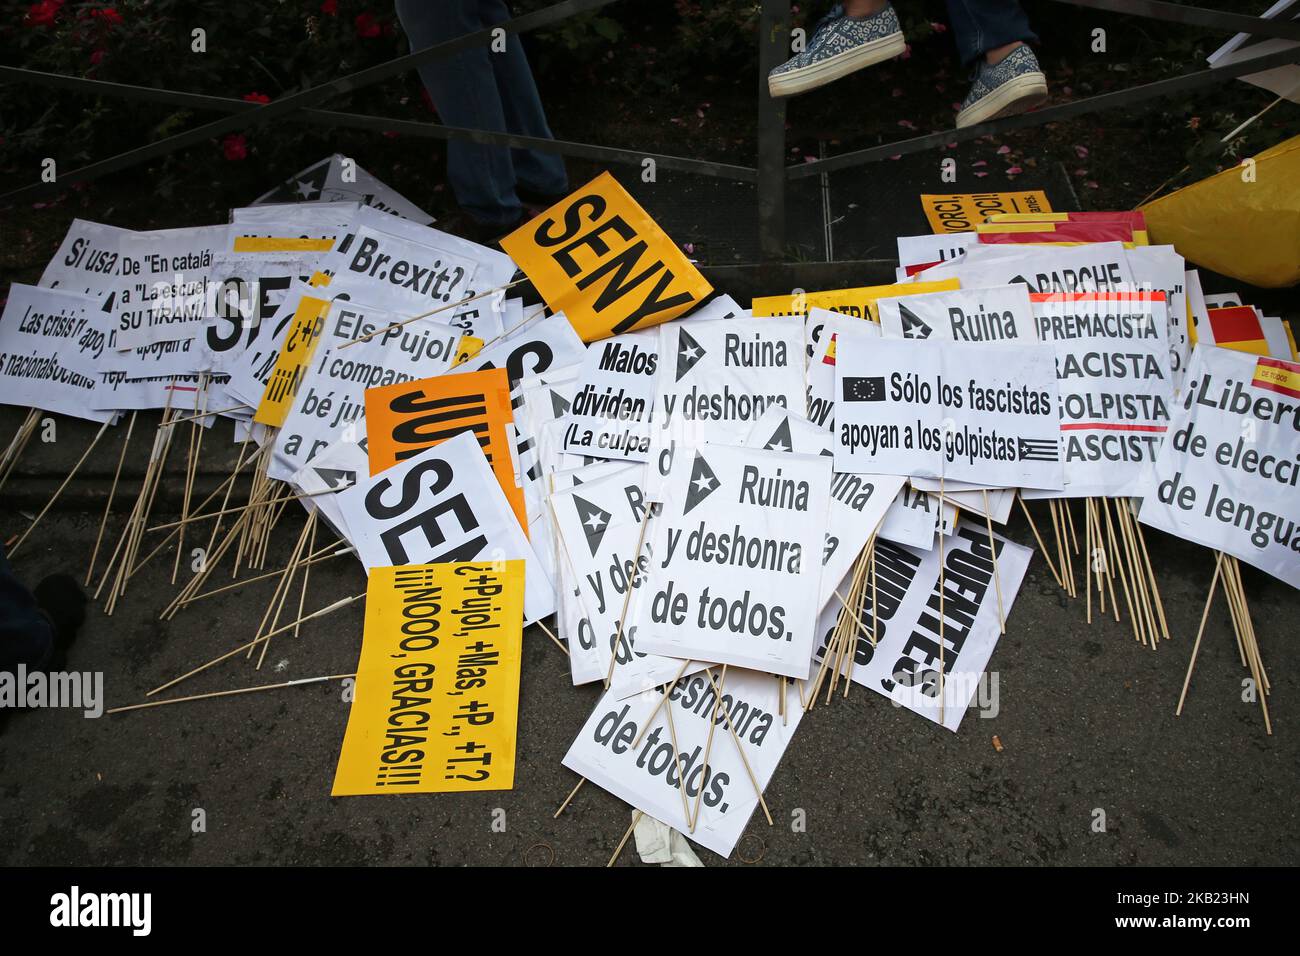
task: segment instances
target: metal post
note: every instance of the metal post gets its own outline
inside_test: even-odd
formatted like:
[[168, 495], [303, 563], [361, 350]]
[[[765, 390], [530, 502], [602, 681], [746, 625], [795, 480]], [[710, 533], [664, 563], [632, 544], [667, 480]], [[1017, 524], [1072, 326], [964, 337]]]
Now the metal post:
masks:
[[785, 98], [775, 99], [768, 94], [767, 73], [790, 56], [790, 0], [762, 0], [759, 27], [759, 75], [757, 137], [757, 178], [758, 222], [761, 259], [768, 261], [779, 261], [785, 257], [785, 133], [786, 103]]

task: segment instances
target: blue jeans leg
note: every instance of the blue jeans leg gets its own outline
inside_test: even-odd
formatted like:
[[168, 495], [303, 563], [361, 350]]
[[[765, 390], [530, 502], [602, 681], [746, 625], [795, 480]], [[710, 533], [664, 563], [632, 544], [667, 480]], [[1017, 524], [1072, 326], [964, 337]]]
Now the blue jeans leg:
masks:
[[1038, 39], [1030, 26], [1027, 16], [1017, 0], [946, 0], [950, 18], [962, 64], [969, 66], [988, 51], [1016, 41], [1034, 42]]
[[50, 621], [39, 609], [32, 594], [13, 574], [2, 545], [0, 545], [0, 670], [14, 672], [20, 663], [31, 669], [40, 669], [47, 665], [53, 652], [54, 634]]
[[[540, 138], [553, 139], [530, 66], [520, 36], [507, 35], [505, 52], [492, 55], [491, 60], [507, 127], [513, 133]], [[558, 154], [529, 149], [511, 149], [517, 185], [541, 194], [553, 195], [567, 193], [568, 181], [563, 157]], [[510, 12], [504, 0], [481, 0], [485, 21], [491, 25], [510, 19]]]
[[[518, 37], [506, 35], [506, 53], [494, 53], [486, 44], [419, 68], [420, 76], [443, 122], [450, 126], [550, 137], [539, 97]], [[520, 217], [523, 208], [515, 191], [517, 181], [538, 188], [557, 170], [563, 184], [563, 163], [557, 157], [458, 140], [448, 142], [448, 178], [459, 205], [474, 218], [492, 225], [509, 225]], [[506, 4], [489, 0], [396, 0], [396, 11], [414, 51], [509, 20]], [[523, 154], [523, 167], [516, 167], [516, 156]]]

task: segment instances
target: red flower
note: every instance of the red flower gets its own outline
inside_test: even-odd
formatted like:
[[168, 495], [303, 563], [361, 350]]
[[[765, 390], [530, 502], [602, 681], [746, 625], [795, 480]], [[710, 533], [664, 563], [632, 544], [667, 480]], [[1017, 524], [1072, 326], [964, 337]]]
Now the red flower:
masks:
[[52, 26], [63, 5], [64, 0], [42, 0], [29, 7], [24, 19], [29, 26]]
[[251, 92], [246, 94], [241, 98], [245, 101], [262, 104], [270, 103], [270, 97], [266, 94], [255, 92]]
[[337, 0], [325, 0], [321, 5], [321, 13], [328, 16], [337, 16], [338, 8]]
[[245, 159], [248, 154], [246, 137], [241, 134], [229, 134], [222, 141], [222, 146], [224, 158], [229, 161], [237, 161]]
[[91, 53], [90, 60], [93, 65], [99, 65], [106, 55], [106, 50], [102, 48], [98, 48]]
[[105, 7], [92, 10], [89, 15], [93, 18], [100, 18], [106, 23], [112, 25], [119, 25], [124, 21], [122, 16], [114, 7]]
[[374, 38], [380, 36], [381, 32], [381, 25], [373, 13], [365, 12], [357, 15], [354, 22], [356, 34], [360, 37], [365, 38]]

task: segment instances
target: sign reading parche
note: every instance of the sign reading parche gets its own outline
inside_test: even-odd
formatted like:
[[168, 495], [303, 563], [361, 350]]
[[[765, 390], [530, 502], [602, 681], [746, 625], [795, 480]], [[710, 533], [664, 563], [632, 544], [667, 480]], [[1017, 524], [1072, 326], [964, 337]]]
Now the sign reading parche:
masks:
[[981, 344], [847, 339], [836, 354], [836, 470], [951, 479], [986, 487], [1062, 488], [1063, 475], [1059, 444], [1058, 392], [1052, 347], [1043, 345]]
[[739, 665], [797, 678], [807, 678], [819, 597], [822, 553], [828, 521], [831, 459], [823, 455], [808, 456], [732, 446], [711, 446], [676, 455], [665, 485], [663, 511], [653, 528], [653, 561], [648, 594], [651, 603], [644, 633], [638, 635], [639, 648], [671, 657]]
[[1141, 522], [1236, 557], [1300, 589], [1300, 418], [1300, 364], [1224, 349], [1198, 345], [1193, 351], [1184, 384], [1183, 400], [1153, 466], [1139, 486]]

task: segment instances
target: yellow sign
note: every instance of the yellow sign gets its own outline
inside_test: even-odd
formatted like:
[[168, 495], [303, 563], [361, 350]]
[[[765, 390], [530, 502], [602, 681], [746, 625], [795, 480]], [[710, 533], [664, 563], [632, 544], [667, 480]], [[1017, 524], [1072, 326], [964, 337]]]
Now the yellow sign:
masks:
[[392, 793], [443, 792], [511, 789], [514, 781], [523, 617], [524, 561], [471, 562], [372, 568], [370, 572], [362, 648], [352, 705], [332, 788], [332, 796]]
[[271, 427], [280, 427], [287, 416], [325, 325], [325, 319], [333, 300], [303, 295], [299, 302], [253, 421]]
[[300, 252], [328, 252], [334, 247], [334, 239], [328, 238], [244, 236], [236, 236], [233, 245], [233, 251], [239, 253]]
[[713, 289], [657, 224], [607, 171], [499, 241], [535, 286], [553, 312], [563, 311], [584, 343], [660, 324], [691, 310]]
[[469, 335], [463, 335], [458, 344], [456, 358], [451, 367], [455, 367], [463, 364], [483, 350], [485, 342], [482, 338]]
[[905, 283], [756, 298], [751, 302], [754, 317], [766, 317], [792, 315], [806, 315], [809, 309], [818, 308], [879, 322], [877, 303], [879, 299], [959, 289], [959, 279], [951, 278], [937, 281]]
[[1052, 211], [1044, 191], [962, 194], [941, 195], [924, 194], [920, 197], [926, 216], [934, 234], [971, 231], [978, 225], [988, 221], [992, 215], [1007, 213], [1039, 213]]

